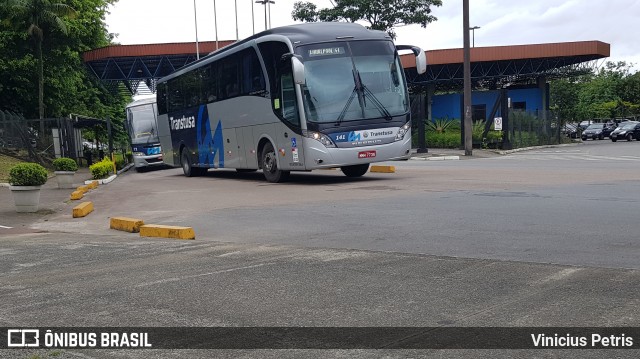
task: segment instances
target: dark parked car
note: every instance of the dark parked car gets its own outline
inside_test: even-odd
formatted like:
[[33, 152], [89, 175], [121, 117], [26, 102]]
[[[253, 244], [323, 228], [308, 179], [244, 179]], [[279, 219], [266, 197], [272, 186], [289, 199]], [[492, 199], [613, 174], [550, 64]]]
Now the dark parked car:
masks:
[[590, 138], [594, 140], [598, 139], [602, 140], [606, 137], [609, 137], [611, 133], [616, 129], [615, 125], [611, 124], [595, 123], [588, 126], [582, 133], [581, 137], [583, 141], [585, 141]]
[[563, 134], [570, 138], [578, 138], [578, 133], [577, 124], [567, 123], [562, 127], [561, 132]]
[[636, 140], [640, 140], [640, 123], [636, 122], [626, 122], [621, 124], [618, 128], [611, 133], [610, 137], [613, 142], [615, 142], [619, 139], [625, 139], [630, 142], [634, 137]]

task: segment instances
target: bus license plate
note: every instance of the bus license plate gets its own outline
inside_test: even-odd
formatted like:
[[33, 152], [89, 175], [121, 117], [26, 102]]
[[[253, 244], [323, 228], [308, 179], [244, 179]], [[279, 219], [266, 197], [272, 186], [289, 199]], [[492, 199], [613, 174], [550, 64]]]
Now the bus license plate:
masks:
[[374, 150], [372, 151], [363, 151], [358, 153], [358, 158], [362, 158], [360, 159], [367, 158], [372, 158], [376, 157], [376, 151]]

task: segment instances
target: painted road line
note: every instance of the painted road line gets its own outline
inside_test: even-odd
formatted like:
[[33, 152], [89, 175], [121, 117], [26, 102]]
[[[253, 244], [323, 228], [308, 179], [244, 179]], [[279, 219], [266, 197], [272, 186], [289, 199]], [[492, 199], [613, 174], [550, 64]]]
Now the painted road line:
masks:
[[0, 228], [8, 229], [12, 229], [14, 227], [11, 227], [0, 225]]

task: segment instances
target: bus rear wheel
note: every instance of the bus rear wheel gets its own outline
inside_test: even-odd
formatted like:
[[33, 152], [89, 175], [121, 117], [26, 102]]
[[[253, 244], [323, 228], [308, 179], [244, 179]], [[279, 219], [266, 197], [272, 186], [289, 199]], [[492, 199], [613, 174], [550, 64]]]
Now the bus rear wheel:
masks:
[[342, 172], [348, 177], [360, 177], [364, 175], [368, 170], [369, 168], [369, 164], [362, 164], [358, 165], [346, 166], [341, 167]]
[[278, 168], [277, 163], [277, 156], [273, 146], [271, 143], [267, 143], [264, 147], [261, 156], [261, 160], [263, 173], [267, 181], [272, 183], [276, 183], [284, 181], [287, 179], [290, 173], [289, 171], [283, 171]]

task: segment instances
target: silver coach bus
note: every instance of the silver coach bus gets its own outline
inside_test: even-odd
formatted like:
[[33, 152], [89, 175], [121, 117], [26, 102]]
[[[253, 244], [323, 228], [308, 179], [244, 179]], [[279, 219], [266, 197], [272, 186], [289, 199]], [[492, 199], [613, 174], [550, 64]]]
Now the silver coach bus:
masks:
[[215, 52], [159, 80], [157, 95], [159, 115], [158, 122], [164, 162], [169, 165], [182, 167], [185, 175], [190, 177], [204, 174], [208, 168], [235, 168], [238, 172], [261, 170], [269, 182], [285, 181], [291, 171], [306, 171], [324, 168], [340, 168], [347, 177], [358, 177], [366, 174], [370, 163], [409, 158], [411, 149], [410, 110], [407, 86], [397, 49], [411, 49], [415, 55], [418, 73], [426, 72], [426, 59], [423, 51], [416, 47], [396, 47], [385, 32], [369, 30], [360, 25], [349, 23], [309, 23], [267, 30]]
[[158, 166], [163, 165], [162, 155], [158, 133], [156, 98], [145, 99], [137, 100], [127, 105], [126, 110], [126, 120], [125, 125], [129, 134], [132, 147], [134, 166], [137, 171], [141, 171], [153, 166]]

